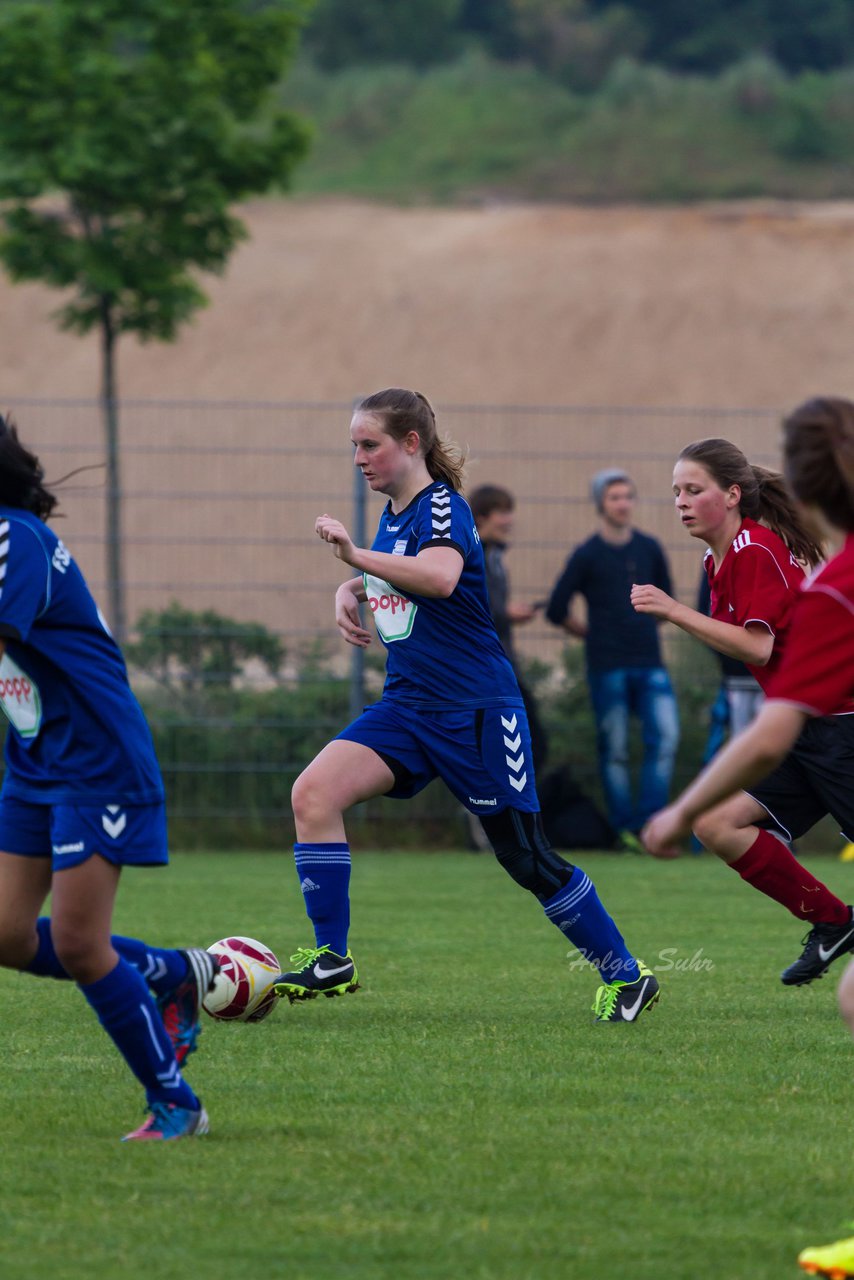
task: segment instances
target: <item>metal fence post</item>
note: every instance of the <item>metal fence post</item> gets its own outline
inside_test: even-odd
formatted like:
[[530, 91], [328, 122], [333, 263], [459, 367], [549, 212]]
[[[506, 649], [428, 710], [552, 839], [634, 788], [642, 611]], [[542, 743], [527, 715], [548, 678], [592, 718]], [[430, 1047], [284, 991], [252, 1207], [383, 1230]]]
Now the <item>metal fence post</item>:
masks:
[[[350, 669], [349, 707], [351, 720], [356, 718], [361, 712], [365, 701], [365, 651], [360, 647], [353, 647]], [[356, 546], [364, 546], [366, 539], [366, 496], [367, 484], [359, 468], [354, 466], [353, 471], [353, 492], [352, 537]], [[364, 626], [363, 606], [359, 606], [360, 620]]]

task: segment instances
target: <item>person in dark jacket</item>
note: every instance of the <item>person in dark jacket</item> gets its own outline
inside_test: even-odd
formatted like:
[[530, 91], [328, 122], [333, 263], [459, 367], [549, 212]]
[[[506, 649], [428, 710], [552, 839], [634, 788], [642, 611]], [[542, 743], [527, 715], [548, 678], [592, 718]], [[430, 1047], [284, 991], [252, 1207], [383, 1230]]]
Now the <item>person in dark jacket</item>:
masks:
[[[648, 817], [668, 795], [679, 736], [678, 709], [669, 676], [662, 660], [656, 621], [633, 610], [630, 595], [633, 583], [654, 582], [670, 594], [670, 574], [664, 551], [657, 539], [632, 527], [637, 492], [631, 478], [623, 469], [603, 469], [592, 478], [591, 495], [599, 516], [599, 529], [572, 552], [553, 590], [545, 613], [549, 621], [585, 641], [587, 675], [597, 728], [600, 771], [610, 820], [625, 848], [642, 851], [637, 836]], [[637, 795], [633, 796], [629, 765], [629, 728], [632, 715], [641, 721], [644, 751]], [[584, 597], [587, 607], [586, 624], [573, 617], [569, 608], [576, 594]]]

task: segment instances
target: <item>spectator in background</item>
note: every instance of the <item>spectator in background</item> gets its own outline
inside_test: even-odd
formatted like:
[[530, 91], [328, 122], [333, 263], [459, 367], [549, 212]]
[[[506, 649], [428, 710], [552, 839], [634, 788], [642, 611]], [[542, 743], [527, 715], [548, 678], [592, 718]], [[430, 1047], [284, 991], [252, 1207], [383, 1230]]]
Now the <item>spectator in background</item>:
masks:
[[516, 675], [527, 713], [531, 737], [534, 768], [539, 772], [547, 756], [547, 739], [537, 708], [534, 696], [523, 680], [514, 646], [513, 627], [532, 621], [541, 606], [511, 603], [509, 579], [503, 557], [513, 532], [515, 500], [510, 491], [498, 485], [485, 484], [476, 488], [469, 496], [469, 501], [484, 554], [487, 587], [491, 614], [498, 637]]
[[[546, 610], [548, 620], [585, 641], [587, 673], [598, 734], [599, 763], [609, 817], [624, 849], [641, 852], [638, 832], [669, 790], [679, 733], [677, 705], [667, 670], [662, 663], [657, 623], [633, 610], [630, 597], [633, 582], [655, 582], [670, 595], [670, 575], [665, 554], [658, 540], [633, 528], [636, 489], [631, 478], [623, 469], [606, 469], [593, 476], [590, 493], [599, 516], [599, 530], [574, 550], [554, 588]], [[643, 757], [636, 801], [633, 794], [629, 765], [629, 727], [632, 714], [640, 720], [643, 739]], [[583, 624], [571, 616], [570, 606], [576, 594], [585, 597], [588, 620]]]

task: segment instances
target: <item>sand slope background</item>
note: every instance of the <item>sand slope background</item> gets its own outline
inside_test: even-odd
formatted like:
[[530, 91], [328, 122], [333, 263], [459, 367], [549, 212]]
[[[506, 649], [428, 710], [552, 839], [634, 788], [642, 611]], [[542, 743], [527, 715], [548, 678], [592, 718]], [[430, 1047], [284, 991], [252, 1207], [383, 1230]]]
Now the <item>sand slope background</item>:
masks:
[[[212, 303], [172, 346], [121, 340], [119, 390], [127, 403], [122, 420], [130, 615], [178, 596], [192, 607], [213, 607], [305, 638], [328, 627], [328, 589], [343, 575], [311, 537], [312, 516], [321, 508], [350, 513], [351, 487], [346, 408], [354, 395], [391, 384], [413, 385], [431, 395], [450, 431], [470, 445], [472, 482], [494, 478], [512, 484], [520, 498], [518, 540], [512, 563], [518, 593], [536, 599], [558, 573], [568, 548], [592, 523], [585, 497], [588, 477], [599, 465], [626, 461], [638, 475], [643, 500], [639, 521], [669, 542], [683, 592], [692, 591], [701, 550], [675, 528], [669, 501], [670, 463], [678, 445], [699, 435], [727, 434], [765, 461], [775, 455], [777, 410], [819, 390], [854, 395], [854, 206], [759, 203], [670, 209], [501, 206], [483, 209], [400, 209], [355, 203], [270, 200], [242, 209], [251, 239], [236, 252], [224, 278], [205, 280]], [[37, 443], [52, 475], [103, 457], [98, 414], [86, 401], [98, 394], [98, 340], [59, 334], [50, 318], [60, 295], [3, 281], [0, 285], [0, 406], [16, 411], [25, 436]], [[69, 486], [63, 530], [98, 588], [103, 585], [101, 479], [96, 471]], [[553, 406], [588, 408], [590, 412], [546, 413]]]

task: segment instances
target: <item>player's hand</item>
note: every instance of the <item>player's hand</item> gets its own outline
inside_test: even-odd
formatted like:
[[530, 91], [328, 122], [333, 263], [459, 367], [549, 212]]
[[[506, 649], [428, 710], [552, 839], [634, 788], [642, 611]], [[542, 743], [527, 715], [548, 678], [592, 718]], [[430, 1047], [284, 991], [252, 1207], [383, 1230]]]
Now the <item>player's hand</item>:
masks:
[[657, 812], [645, 825], [640, 834], [640, 839], [650, 854], [657, 858], [671, 859], [681, 855], [680, 841], [691, 834], [691, 823], [685, 820], [676, 805], [672, 805]]
[[637, 613], [648, 614], [661, 619], [669, 620], [677, 603], [673, 598], [661, 589], [649, 584], [634, 584], [631, 589], [631, 603]]
[[356, 647], [366, 648], [371, 642], [371, 634], [363, 628], [359, 612], [359, 601], [347, 583], [342, 585], [336, 593], [335, 602], [335, 615], [337, 628], [346, 642]]
[[332, 545], [336, 556], [346, 563], [352, 563], [352, 557], [355, 552], [355, 546], [344, 525], [338, 520], [324, 513], [316, 519], [315, 530], [319, 537]]

